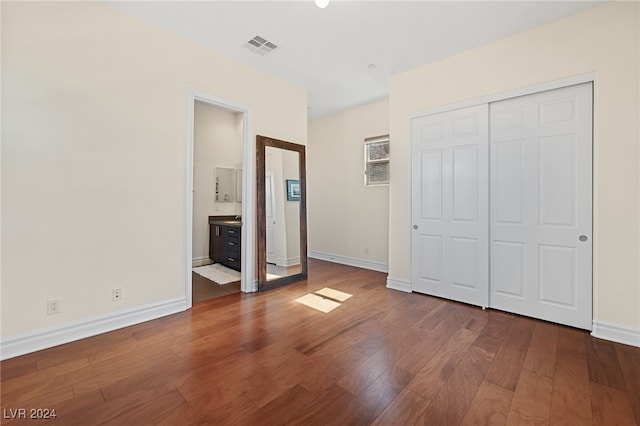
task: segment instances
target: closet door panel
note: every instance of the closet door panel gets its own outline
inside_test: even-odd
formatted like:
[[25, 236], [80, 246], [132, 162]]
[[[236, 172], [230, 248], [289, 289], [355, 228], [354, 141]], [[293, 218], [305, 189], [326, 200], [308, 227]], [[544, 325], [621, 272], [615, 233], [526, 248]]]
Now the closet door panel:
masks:
[[468, 222], [477, 223], [478, 191], [478, 158], [476, 145], [457, 147], [453, 149], [452, 167], [453, 201], [453, 205], [452, 220], [458, 222]]
[[523, 172], [524, 158], [524, 151], [523, 140], [512, 140], [502, 142], [495, 144], [495, 151], [493, 167], [494, 191], [492, 194], [495, 204], [494, 215], [494, 219], [497, 223], [506, 224], [523, 224], [524, 212], [523, 186], [524, 180]]
[[575, 247], [567, 247], [540, 245], [538, 254], [539, 298], [540, 302], [559, 306], [571, 309], [577, 309], [577, 298], [578, 286], [577, 277], [578, 253]]
[[491, 206], [491, 261], [490, 306], [506, 311], [591, 330], [592, 315], [592, 88], [590, 83], [529, 95], [490, 104]]
[[539, 211], [540, 225], [545, 226], [575, 228], [577, 220], [576, 213], [577, 196], [576, 167], [576, 135], [560, 135], [558, 136], [541, 138], [539, 142], [540, 174], [540, 188]]
[[499, 294], [506, 299], [515, 299], [522, 300], [525, 296], [525, 245], [521, 242], [494, 240], [491, 249], [492, 264], [491, 275], [491, 288], [492, 292]]
[[490, 307], [586, 329], [592, 328], [592, 84], [588, 83], [417, 118], [412, 121], [412, 201], [411, 276], [412, 290], [477, 305]]
[[439, 286], [442, 282], [442, 237], [438, 235], [422, 235], [420, 238], [420, 248], [424, 256], [424, 262], [420, 262], [420, 279], [435, 286]]
[[488, 106], [483, 105], [414, 119], [412, 125], [412, 256], [411, 260], [412, 290], [481, 306], [487, 306], [488, 302]]
[[443, 187], [442, 164], [442, 149], [428, 150], [421, 153], [420, 166], [421, 164], [421, 177], [422, 186], [420, 190], [421, 194], [421, 208], [419, 217], [423, 220], [435, 221], [439, 223], [442, 218], [442, 191]]
[[480, 250], [477, 239], [468, 238], [452, 237], [452, 247], [453, 273], [451, 285], [475, 290], [479, 290], [480, 285], [479, 278], [477, 274], [479, 270], [478, 265], [478, 254]]

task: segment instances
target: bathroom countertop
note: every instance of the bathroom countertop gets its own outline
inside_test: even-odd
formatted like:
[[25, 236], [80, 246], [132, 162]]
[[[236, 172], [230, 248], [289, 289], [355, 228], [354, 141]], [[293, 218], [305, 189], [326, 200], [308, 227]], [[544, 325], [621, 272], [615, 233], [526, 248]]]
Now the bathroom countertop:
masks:
[[209, 224], [240, 227], [242, 226], [242, 224], [241, 220], [233, 219], [221, 218], [209, 217]]

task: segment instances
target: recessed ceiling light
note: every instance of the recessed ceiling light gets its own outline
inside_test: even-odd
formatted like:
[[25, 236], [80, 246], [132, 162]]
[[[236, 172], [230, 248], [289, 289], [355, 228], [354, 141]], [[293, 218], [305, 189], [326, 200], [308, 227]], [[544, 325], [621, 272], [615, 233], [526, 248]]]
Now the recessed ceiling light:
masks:
[[315, 0], [315, 4], [320, 8], [326, 8], [328, 5], [330, 1], [331, 0]]
[[372, 69], [376, 68], [376, 64], [371, 63], [371, 64], [368, 65], [369, 70], [370, 69]]

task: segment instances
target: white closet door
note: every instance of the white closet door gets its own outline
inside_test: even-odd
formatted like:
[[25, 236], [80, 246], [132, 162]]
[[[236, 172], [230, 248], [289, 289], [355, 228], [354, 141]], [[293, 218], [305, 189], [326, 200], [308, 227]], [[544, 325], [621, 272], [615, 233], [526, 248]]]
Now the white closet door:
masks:
[[412, 121], [412, 241], [411, 256], [412, 290], [419, 292], [482, 306], [488, 306], [488, 105], [478, 106], [417, 118]]
[[592, 84], [588, 83], [497, 102], [490, 105], [491, 161], [491, 260], [490, 307], [586, 329], [591, 329], [592, 311]]

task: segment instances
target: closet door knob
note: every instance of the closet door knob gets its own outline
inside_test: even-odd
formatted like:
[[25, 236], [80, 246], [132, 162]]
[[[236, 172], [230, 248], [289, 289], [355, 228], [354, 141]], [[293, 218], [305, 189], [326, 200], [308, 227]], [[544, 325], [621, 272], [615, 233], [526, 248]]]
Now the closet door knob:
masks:
[[582, 242], [586, 242], [588, 239], [589, 238], [585, 235], [581, 235], [579, 238], [580, 241]]
[[418, 225], [413, 225], [413, 229], [416, 230], [418, 229]]

